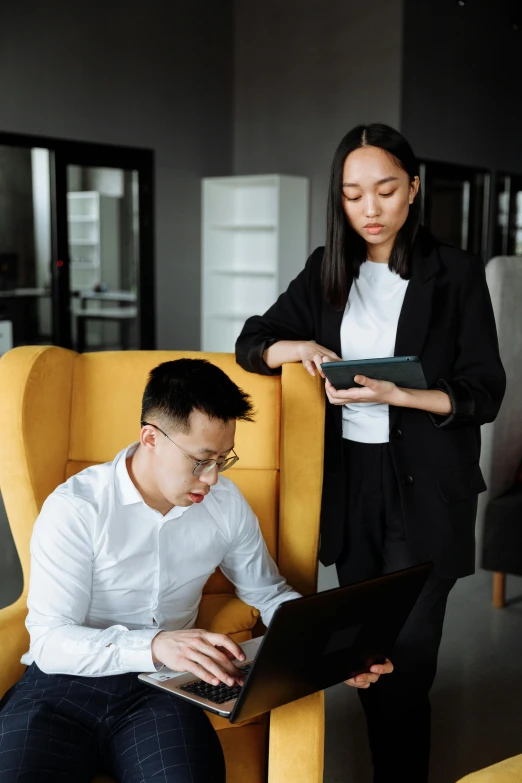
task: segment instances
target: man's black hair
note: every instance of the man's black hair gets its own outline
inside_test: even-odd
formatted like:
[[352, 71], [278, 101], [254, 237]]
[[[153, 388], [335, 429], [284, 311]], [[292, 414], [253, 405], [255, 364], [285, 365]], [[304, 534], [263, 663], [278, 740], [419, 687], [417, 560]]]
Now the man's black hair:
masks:
[[143, 395], [141, 420], [146, 421], [155, 418], [179, 431], [187, 432], [190, 427], [189, 417], [193, 410], [198, 410], [211, 418], [225, 423], [231, 420], [253, 421], [253, 407], [250, 397], [242, 390], [218, 367], [207, 360], [186, 358], [162, 363], [151, 371], [148, 382]]

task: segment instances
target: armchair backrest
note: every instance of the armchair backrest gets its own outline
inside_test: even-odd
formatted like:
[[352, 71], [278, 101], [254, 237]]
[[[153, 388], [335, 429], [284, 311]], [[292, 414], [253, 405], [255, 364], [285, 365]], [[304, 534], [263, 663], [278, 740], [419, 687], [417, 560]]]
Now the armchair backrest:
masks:
[[[77, 354], [54, 346], [16, 348], [0, 358], [0, 487], [24, 573], [24, 594], [29, 586], [29, 544], [32, 526], [46, 497], [68, 477], [90, 465], [110, 461], [125, 446], [138, 439], [142, 393], [150, 370], [162, 362], [184, 357], [208, 359], [225, 371], [237, 384], [252, 396], [256, 413], [256, 423], [237, 423], [236, 449], [241, 461], [226, 474], [240, 487], [258, 517], [269, 550], [290, 583], [301, 592], [312, 592], [316, 586], [324, 429], [324, 402], [320, 379], [310, 377], [300, 365], [286, 365], [281, 377], [262, 377], [242, 371], [231, 354], [154, 351], [132, 351]], [[208, 581], [205, 592], [226, 592], [233, 588], [219, 571]]]
[[[522, 266], [520, 257], [504, 257], [492, 258], [486, 266], [486, 276], [491, 296], [498, 334], [500, 354], [505, 368], [507, 380], [506, 393], [496, 421], [482, 426], [482, 446], [480, 463], [488, 489], [479, 496], [477, 522], [477, 536], [482, 537], [484, 517], [487, 503], [513, 487], [522, 459], [522, 395], [520, 391], [522, 380], [522, 365], [520, 359], [522, 351], [522, 321], [520, 317], [520, 303], [522, 295]], [[482, 555], [480, 546], [477, 555]]]

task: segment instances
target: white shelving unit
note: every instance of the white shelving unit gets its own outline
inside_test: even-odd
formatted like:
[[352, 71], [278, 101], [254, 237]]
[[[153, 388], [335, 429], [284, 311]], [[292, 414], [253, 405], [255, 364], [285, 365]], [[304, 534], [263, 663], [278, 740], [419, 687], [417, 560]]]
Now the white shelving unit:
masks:
[[119, 235], [119, 201], [117, 197], [103, 195], [96, 191], [72, 191], [67, 194], [67, 210], [70, 266], [70, 284], [71, 290], [91, 289], [97, 282], [103, 282], [112, 288], [119, 288], [120, 267], [119, 258], [120, 254]]
[[202, 351], [233, 352], [236, 339], [249, 316], [262, 313], [274, 303], [278, 295], [286, 289], [289, 283], [304, 267], [308, 252], [309, 182], [307, 178], [281, 175], [260, 175], [203, 179], [202, 191]]

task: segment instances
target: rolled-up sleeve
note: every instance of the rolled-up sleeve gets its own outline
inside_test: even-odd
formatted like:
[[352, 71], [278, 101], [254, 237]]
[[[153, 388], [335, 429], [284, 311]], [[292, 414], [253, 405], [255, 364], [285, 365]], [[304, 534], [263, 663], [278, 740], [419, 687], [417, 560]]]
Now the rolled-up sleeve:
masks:
[[475, 423], [481, 425], [494, 420], [498, 413], [505, 392], [506, 378], [500, 356], [494, 315], [483, 263], [479, 258], [469, 256], [459, 299], [459, 325], [456, 349], [456, 356], [451, 377], [439, 379], [437, 387], [449, 395], [453, 410], [447, 417], [429, 414], [436, 427], [453, 427]]
[[34, 662], [43, 672], [92, 676], [100, 676], [132, 672], [155, 671], [151, 648], [152, 640], [161, 629], [128, 630], [124, 625], [114, 625], [104, 629], [91, 628], [84, 625], [91, 599], [93, 559], [92, 535], [78, 508], [66, 498], [55, 492], [45, 503], [35, 525], [31, 542], [31, 574], [26, 625], [30, 635], [30, 650], [22, 659], [23, 664]]

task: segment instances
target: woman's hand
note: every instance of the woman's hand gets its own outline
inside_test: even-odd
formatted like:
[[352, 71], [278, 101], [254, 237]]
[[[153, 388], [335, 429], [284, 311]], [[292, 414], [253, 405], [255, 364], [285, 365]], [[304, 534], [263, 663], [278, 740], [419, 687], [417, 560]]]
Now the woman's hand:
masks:
[[356, 375], [354, 381], [362, 386], [343, 390], [336, 390], [327, 379], [325, 383], [325, 390], [330, 403], [336, 405], [344, 405], [350, 403], [381, 403], [401, 407], [421, 410], [447, 417], [452, 411], [452, 404], [448, 394], [439, 390], [428, 390], [406, 389], [398, 387], [393, 382], [371, 379], [361, 375]]
[[336, 390], [330, 382], [326, 379], [325, 388], [328, 399], [333, 405], [344, 405], [348, 403], [370, 403], [399, 404], [399, 394], [401, 390], [393, 382], [371, 379], [361, 375], [357, 375], [354, 379], [356, 383], [360, 384], [362, 388], [355, 387], [343, 390]]
[[324, 375], [319, 364], [330, 361], [341, 361], [340, 357], [332, 351], [324, 347], [313, 341], [297, 342], [297, 355], [300, 361], [302, 361], [303, 365], [313, 377], [316, 369], [324, 379]]
[[376, 664], [370, 667], [370, 671], [367, 673], [363, 673], [356, 676], [355, 677], [345, 681], [349, 686], [361, 689], [365, 689], [369, 688], [371, 684], [377, 682], [380, 676], [384, 674], [389, 674], [393, 672], [394, 667], [390, 660], [387, 658], [384, 664]]

